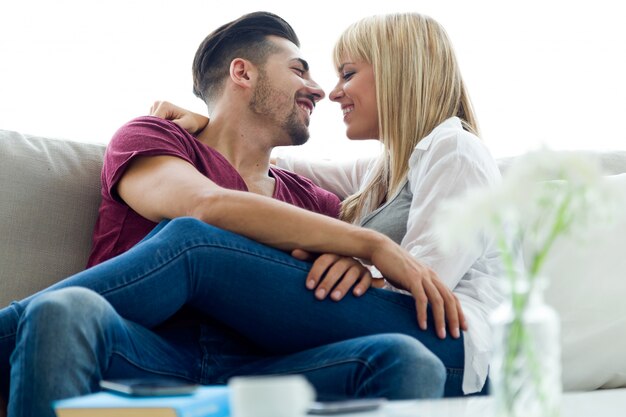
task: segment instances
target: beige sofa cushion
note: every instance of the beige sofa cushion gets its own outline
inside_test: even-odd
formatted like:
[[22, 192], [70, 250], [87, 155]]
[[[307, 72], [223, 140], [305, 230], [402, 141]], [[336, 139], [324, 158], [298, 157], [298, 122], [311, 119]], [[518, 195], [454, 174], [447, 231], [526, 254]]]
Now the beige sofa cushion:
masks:
[[84, 269], [91, 245], [91, 237], [100, 200], [100, 173], [105, 146], [48, 139], [0, 129], [0, 305], [4, 306], [14, 299], [22, 298], [74, 273]]
[[[12, 300], [25, 297], [84, 268], [91, 246], [91, 237], [100, 200], [100, 173], [105, 146], [50, 139], [0, 130], [0, 305], [4, 306]], [[623, 248], [626, 223], [626, 214], [619, 224], [609, 231], [598, 229], [588, 241], [593, 243], [585, 249], [575, 242], [562, 242], [553, 252], [545, 271], [551, 283], [547, 293], [547, 300], [556, 307], [562, 319], [563, 337], [564, 386], [567, 390], [626, 386], [626, 356], [622, 354], [626, 332], [626, 304], [620, 302], [626, 288], [624, 276], [626, 257], [614, 251], [612, 257], [607, 257], [610, 248]], [[606, 173], [615, 174], [626, 172], [626, 151], [596, 152]], [[575, 262], [571, 261], [572, 246], [587, 252]], [[511, 159], [500, 159], [499, 166], [503, 172], [510, 165]], [[625, 174], [612, 179], [626, 185]], [[0, 416], [3, 411], [0, 397]]]
[[[626, 293], [626, 257], [623, 249], [626, 245], [626, 210], [620, 209], [608, 219], [597, 219], [586, 225], [583, 234], [576, 234], [556, 240], [542, 271], [549, 283], [546, 293], [546, 300], [558, 313], [561, 321], [562, 371], [563, 388], [568, 391], [626, 387], [626, 356], [624, 352], [626, 345], [626, 304], [623, 300]], [[613, 186], [621, 198], [620, 204], [626, 200], [626, 173], [608, 176], [604, 179]]]

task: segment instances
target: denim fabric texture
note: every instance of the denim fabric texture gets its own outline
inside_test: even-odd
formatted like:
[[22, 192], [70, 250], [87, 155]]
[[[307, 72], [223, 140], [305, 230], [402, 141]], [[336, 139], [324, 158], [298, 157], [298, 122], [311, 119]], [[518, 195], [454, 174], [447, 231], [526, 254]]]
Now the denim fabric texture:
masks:
[[9, 416], [53, 416], [50, 400], [94, 392], [100, 379], [156, 375], [169, 375], [205, 384], [224, 384], [231, 376], [302, 373], [313, 383], [320, 399], [382, 396], [395, 399], [462, 395], [461, 386], [464, 361], [463, 340], [448, 338], [441, 340], [435, 334], [431, 316], [428, 330], [422, 332], [417, 325], [414, 302], [411, 296], [373, 288], [359, 298], [349, 295], [339, 302], [317, 300], [304, 284], [311, 263], [297, 260], [286, 253], [190, 218], [180, 218], [162, 223], [143, 240], [128, 252], [66, 279], [45, 290], [0, 311], [0, 375], [6, 393], [10, 364], [11, 385], [9, 403]]

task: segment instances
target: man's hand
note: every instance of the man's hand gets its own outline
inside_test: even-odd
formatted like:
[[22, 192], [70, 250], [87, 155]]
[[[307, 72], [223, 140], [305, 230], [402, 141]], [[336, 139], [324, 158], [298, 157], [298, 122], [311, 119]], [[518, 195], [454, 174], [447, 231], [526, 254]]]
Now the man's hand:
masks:
[[204, 116], [179, 107], [167, 101], [155, 101], [150, 110], [150, 115], [171, 121], [179, 126], [191, 134], [194, 135], [203, 130], [209, 124], [209, 119]]
[[320, 300], [324, 300], [330, 293], [330, 298], [335, 301], [340, 301], [348, 292], [353, 286], [352, 293], [357, 297], [363, 295], [374, 283], [382, 280], [373, 278], [369, 270], [354, 258], [342, 256], [334, 254], [323, 254], [316, 257], [305, 251], [300, 249], [292, 250], [292, 256], [302, 260], [309, 260], [313, 261], [313, 265], [306, 279], [306, 287], [310, 290], [315, 290], [315, 296]]
[[424, 331], [427, 327], [427, 304], [431, 305], [437, 335], [443, 340], [446, 336], [446, 323], [452, 337], [456, 338], [460, 337], [460, 329], [467, 330], [467, 324], [459, 301], [449, 288], [440, 280], [435, 272], [415, 259], [406, 251], [389, 239], [385, 237], [372, 249], [371, 260], [386, 279], [395, 286], [409, 291], [415, 300], [418, 324]]

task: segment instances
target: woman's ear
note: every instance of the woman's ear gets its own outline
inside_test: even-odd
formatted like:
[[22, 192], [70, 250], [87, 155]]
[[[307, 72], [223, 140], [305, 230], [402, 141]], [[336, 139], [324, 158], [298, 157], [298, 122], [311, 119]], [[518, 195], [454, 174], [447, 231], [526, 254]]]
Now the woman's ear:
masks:
[[257, 72], [256, 68], [250, 61], [240, 58], [236, 58], [232, 60], [230, 65], [229, 74], [232, 81], [237, 85], [243, 88], [250, 88], [253, 84], [256, 77]]

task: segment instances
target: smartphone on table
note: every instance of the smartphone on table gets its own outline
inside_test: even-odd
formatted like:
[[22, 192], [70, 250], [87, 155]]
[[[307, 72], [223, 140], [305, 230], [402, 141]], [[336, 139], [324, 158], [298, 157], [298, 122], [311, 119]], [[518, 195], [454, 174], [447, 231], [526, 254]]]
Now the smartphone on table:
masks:
[[165, 396], [190, 395], [194, 393], [199, 385], [183, 380], [172, 378], [137, 378], [133, 379], [127, 379], [105, 380], [100, 381], [100, 387], [105, 390], [126, 395], [135, 396]]
[[331, 415], [347, 413], [353, 413], [369, 411], [373, 411], [379, 409], [387, 400], [383, 398], [367, 398], [365, 399], [360, 399], [324, 402], [313, 402], [309, 407], [307, 413], [310, 415]]

